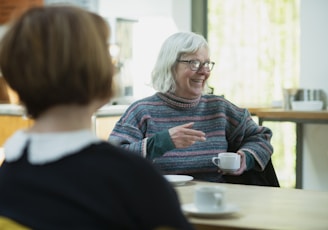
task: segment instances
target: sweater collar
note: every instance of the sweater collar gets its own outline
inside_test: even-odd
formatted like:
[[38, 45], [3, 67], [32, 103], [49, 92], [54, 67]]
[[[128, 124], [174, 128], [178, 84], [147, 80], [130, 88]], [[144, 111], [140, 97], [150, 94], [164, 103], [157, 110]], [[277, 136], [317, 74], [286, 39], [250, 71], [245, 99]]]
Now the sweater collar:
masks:
[[166, 93], [159, 93], [158, 91], [157, 95], [171, 107], [178, 109], [187, 109], [196, 107], [199, 103], [201, 97], [200, 97], [196, 99], [187, 99], [179, 97], [173, 94], [168, 92]]

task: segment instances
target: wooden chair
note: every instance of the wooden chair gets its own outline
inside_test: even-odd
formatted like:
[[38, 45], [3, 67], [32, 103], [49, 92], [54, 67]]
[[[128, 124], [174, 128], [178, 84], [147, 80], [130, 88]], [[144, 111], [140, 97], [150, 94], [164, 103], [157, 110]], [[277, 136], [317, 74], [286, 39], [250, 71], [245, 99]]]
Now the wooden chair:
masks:
[[238, 176], [225, 175], [223, 176], [227, 183], [239, 184], [252, 185], [268, 186], [273, 187], [280, 187], [279, 181], [278, 179], [273, 165], [271, 159], [270, 160], [264, 170], [264, 171], [259, 172], [261, 171], [252, 170], [245, 172], [242, 175]]
[[6, 217], [0, 216], [0, 229], [3, 230], [29, 230], [31, 229], [18, 223], [11, 219]]

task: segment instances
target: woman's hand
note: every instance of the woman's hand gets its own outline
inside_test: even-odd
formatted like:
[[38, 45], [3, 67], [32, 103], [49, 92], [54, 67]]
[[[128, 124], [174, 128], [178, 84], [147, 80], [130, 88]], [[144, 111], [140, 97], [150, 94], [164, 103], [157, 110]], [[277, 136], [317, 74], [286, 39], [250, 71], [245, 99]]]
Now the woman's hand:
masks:
[[239, 151], [236, 153], [240, 155], [240, 165], [241, 165], [239, 169], [237, 171], [228, 173], [224, 172], [219, 169], [218, 172], [223, 174], [224, 176], [224, 174], [235, 175], [237, 176], [243, 174], [246, 169], [247, 169], [246, 162], [246, 156], [243, 151]]
[[176, 148], [184, 148], [188, 147], [192, 145], [197, 141], [206, 141], [205, 134], [204, 132], [192, 129], [192, 127], [194, 124], [194, 122], [189, 123], [174, 127], [168, 130], [171, 138]]

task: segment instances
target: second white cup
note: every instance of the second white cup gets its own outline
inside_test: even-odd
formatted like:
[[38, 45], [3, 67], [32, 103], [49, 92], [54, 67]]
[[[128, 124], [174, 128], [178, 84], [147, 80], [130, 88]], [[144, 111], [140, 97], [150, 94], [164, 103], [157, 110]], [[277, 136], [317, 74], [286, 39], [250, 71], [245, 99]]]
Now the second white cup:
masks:
[[224, 198], [225, 188], [220, 186], [199, 186], [201, 187], [196, 187], [194, 195], [194, 204], [196, 208], [200, 211], [205, 212], [209, 212], [219, 210], [223, 208], [224, 204]]
[[236, 153], [230, 152], [226, 152], [224, 153], [219, 153], [217, 157], [213, 157], [212, 160], [213, 163], [217, 166], [223, 171], [228, 172], [232, 172], [238, 170], [240, 167], [240, 155]]

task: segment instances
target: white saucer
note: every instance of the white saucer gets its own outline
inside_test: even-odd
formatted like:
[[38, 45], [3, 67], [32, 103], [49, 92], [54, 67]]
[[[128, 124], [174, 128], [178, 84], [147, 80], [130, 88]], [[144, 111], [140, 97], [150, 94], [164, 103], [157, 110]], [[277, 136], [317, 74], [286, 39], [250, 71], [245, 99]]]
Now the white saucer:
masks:
[[233, 204], [227, 204], [223, 207], [221, 209], [217, 209], [206, 211], [201, 211], [198, 209], [197, 208], [194, 203], [191, 203], [187, 204], [183, 204], [182, 206], [182, 210], [187, 214], [188, 214], [200, 217], [216, 217], [220, 216], [229, 215], [239, 211], [239, 207]]
[[192, 176], [184, 175], [164, 175], [165, 178], [172, 184], [176, 186], [183, 185], [187, 183], [189, 181], [193, 180], [193, 177]]

